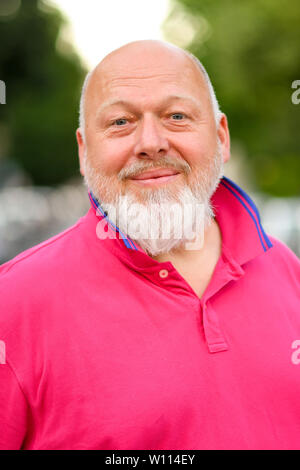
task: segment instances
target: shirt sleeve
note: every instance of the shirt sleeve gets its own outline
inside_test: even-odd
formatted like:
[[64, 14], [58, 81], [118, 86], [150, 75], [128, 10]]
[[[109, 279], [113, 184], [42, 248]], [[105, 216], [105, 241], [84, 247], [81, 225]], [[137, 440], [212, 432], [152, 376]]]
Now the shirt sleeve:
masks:
[[8, 363], [1, 363], [0, 366], [0, 450], [18, 450], [22, 448], [22, 443], [26, 434], [26, 427], [28, 406], [24, 395], [21, 389], [14, 373]]

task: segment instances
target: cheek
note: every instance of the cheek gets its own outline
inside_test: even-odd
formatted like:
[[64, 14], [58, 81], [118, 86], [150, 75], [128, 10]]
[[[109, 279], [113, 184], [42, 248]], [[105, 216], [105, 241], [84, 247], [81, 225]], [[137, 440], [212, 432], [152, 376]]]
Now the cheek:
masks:
[[111, 141], [103, 140], [94, 141], [88, 149], [90, 157], [92, 161], [94, 166], [99, 168], [104, 173], [109, 176], [115, 175], [117, 173], [122, 169], [128, 159], [130, 155], [130, 149], [128, 145], [125, 140], [119, 139], [112, 139]]
[[180, 141], [176, 147], [182, 156], [192, 168], [204, 162], [211, 157], [214, 153], [216, 147], [216, 143], [206, 137], [208, 136], [196, 136], [194, 137], [190, 136], [186, 136], [186, 138]]

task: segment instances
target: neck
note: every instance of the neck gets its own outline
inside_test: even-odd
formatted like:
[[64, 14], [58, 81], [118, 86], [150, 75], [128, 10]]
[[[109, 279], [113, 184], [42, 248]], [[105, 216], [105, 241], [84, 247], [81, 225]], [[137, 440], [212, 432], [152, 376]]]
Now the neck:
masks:
[[212, 218], [212, 222], [205, 232], [203, 246], [197, 250], [187, 250], [185, 249], [158, 255], [152, 258], [160, 262], [170, 261], [174, 267], [178, 272], [192, 288], [198, 297], [201, 298], [205, 291], [213, 275], [217, 263], [221, 255], [222, 245], [221, 231], [216, 221]]

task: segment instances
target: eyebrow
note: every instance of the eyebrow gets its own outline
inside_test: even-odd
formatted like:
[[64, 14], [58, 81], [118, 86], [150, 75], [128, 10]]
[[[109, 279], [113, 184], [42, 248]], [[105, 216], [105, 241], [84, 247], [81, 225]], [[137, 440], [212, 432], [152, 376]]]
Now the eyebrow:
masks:
[[[110, 107], [117, 105], [119, 105], [130, 108], [134, 108], [135, 106], [134, 104], [128, 101], [121, 99], [112, 99], [114, 100], [109, 100], [101, 104], [97, 111], [97, 117], [105, 110]], [[181, 95], [170, 95], [165, 98], [164, 99], [161, 105], [161, 107], [167, 104], [171, 101], [181, 100], [182, 101], [188, 101], [192, 103], [193, 105], [198, 107], [201, 103], [194, 98], [189, 96]]]

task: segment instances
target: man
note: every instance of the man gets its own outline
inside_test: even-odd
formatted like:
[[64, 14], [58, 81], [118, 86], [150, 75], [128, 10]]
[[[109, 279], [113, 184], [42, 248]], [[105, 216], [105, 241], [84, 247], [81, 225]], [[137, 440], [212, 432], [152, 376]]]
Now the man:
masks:
[[0, 268], [0, 338], [5, 346], [5, 358], [0, 366], [1, 430], [0, 447], [15, 449], [300, 449], [300, 262], [288, 248], [264, 232], [256, 206], [243, 190], [221, 174], [230, 154], [229, 133], [225, 115], [220, 111], [208, 76], [195, 58], [178, 48], [158, 41], [138, 41], [124, 46], [108, 55], [87, 77], [81, 99], [81, 125], [77, 132], [81, 170], [89, 189], [91, 209], [74, 227], [23, 253]]

